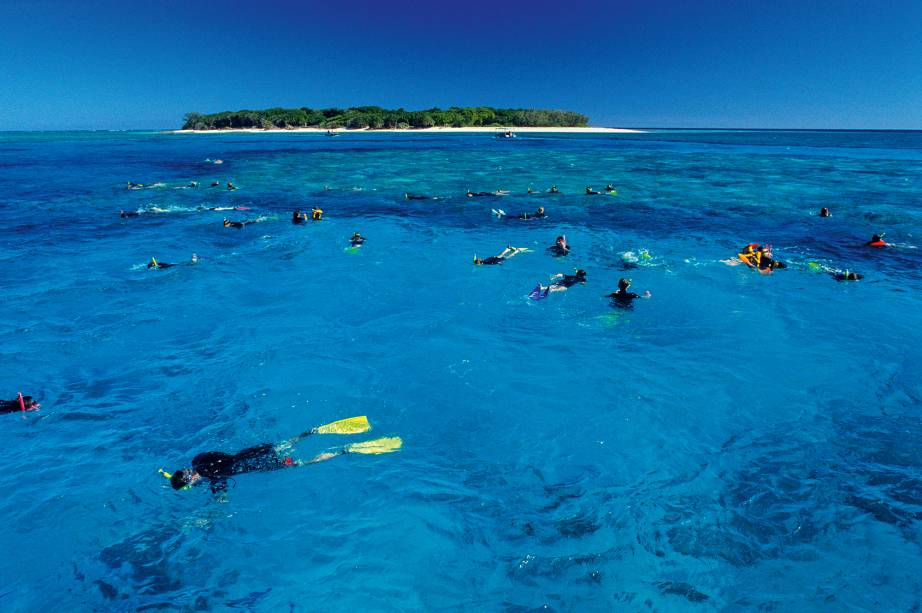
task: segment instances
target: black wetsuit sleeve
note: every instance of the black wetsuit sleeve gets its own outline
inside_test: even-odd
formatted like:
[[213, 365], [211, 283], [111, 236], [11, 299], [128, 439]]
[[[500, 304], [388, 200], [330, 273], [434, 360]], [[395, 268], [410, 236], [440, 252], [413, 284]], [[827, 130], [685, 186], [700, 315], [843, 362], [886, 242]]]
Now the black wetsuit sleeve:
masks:
[[7, 400], [3, 401], [0, 401], [0, 414], [13, 413], [11, 412], [21, 411], [21, 407], [18, 400]]

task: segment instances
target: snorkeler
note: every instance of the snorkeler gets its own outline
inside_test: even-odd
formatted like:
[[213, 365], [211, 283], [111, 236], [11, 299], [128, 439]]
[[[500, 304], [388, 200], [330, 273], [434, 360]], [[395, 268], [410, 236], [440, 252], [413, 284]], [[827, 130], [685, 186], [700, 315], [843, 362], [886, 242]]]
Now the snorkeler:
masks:
[[440, 198], [438, 196], [418, 195], [411, 194], [409, 193], [405, 193], [405, 200], [436, 200]]
[[533, 213], [522, 213], [514, 217], [509, 218], [503, 209], [493, 209], [492, 212], [499, 218], [501, 218], [527, 221], [544, 218], [546, 217], [546, 215], [544, 207], [540, 207]]
[[530, 251], [528, 248], [520, 248], [507, 246], [500, 254], [483, 259], [478, 258], [475, 254], [473, 261], [474, 265], [496, 265], [501, 264], [506, 260], [513, 257], [519, 253]]
[[570, 275], [559, 273], [551, 277], [552, 283], [545, 287], [539, 283], [532, 294], [542, 294], [545, 298], [549, 292], [554, 292], [565, 291], [569, 288], [577, 284], [585, 284], [587, 281], [587, 274], [585, 270], [581, 269], [577, 269], [574, 275]]
[[864, 275], [846, 270], [844, 271], [828, 271], [831, 277], [837, 281], [856, 281], [862, 279]]
[[616, 189], [612, 184], [608, 184], [604, 189], [605, 193], [609, 194], [610, 195], [614, 195], [618, 194]]
[[819, 213], [820, 218], [821, 217], [830, 217], [831, 215], [830, 209], [826, 207], [822, 207]]
[[141, 215], [141, 213], [137, 211], [130, 211], [120, 210], [120, 218], [123, 218], [136, 217]]
[[22, 412], [38, 410], [41, 405], [34, 400], [31, 396], [23, 396], [21, 392], [20, 392], [15, 400], [0, 400], [0, 414], [7, 414], [17, 412]]
[[501, 196], [505, 196], [509, 194], [509, 190], [497, 190], [494, 192], [473, 192], [469, 190], [466, 192], [466, 196], [470, 198], [473, 197], [486, 197]]
[[230, 221], [225, 217], [223, 221], [223, 226], [226, 228], [232, 227], [237, 229], [241, 229], [245, 226], [258, 223], [263, 220], [262, 218], [254, 220], [236, 221]]
[[142, 189], [145, 187], [144, 184], [137, 183], [132, 181], [128, 181], [127, 184], [127, 189], [132, 190]]
[[314, 221], [319, 221], [323, 220], [323, 210], [318, 207], [312, 207], [311, 219]]
[[366, 241], [366, 237], [363, 237], [359, 232], [355, 232], [350, 239], [350, 243], [351, 247], [359, 247], [363, 245]]
[[299, 208], [293, 212], [291, 220], [292, 224], [300, 224], [308, 219], [307, 214], [302, 212]]
[[592, 186], [587, 186], [585, 192], [586, 195], [601, 195], [601, 193], [597, 191], [593, 190]]
[[210, 186], [210, 187], [215, 188], [213, 187], [218, 187], [221, 185], [220, 181], [213, 181]]
[[618, 290], [604, 297], [610, 298], [618, 306], [630, 306], [635, 298], [648, 298], [652, 295], [648, 290], [642, 295], [627, 291], [631, 283], [631, 279], [621, 278], [618, 283]]
[[890, 245], [883, 240], [884, 234], [874, 234], [871, 239], [871, 240], [866, 243], [865, 242], [865, 246], [874, 247], [885, 247]]
[[556, 185], [552, 185], [547, 192], [547, 193], [556, 194], [560, 193]]
[[547, 248], [547, 251], [551, 253], [554, 257], [560, 257], [568, 255], [570, 252], [570, 247], [564, 234], [556, 238], [555, 244]]
[[298, 460], [288, 455], [293, 446], [305, 437], [315, 434], [356, 434], [368, 431], [371, 427], [366, 417], [361, 416], [338, 421], [306, 431], [278, 445], [266, 443], [244, 449], [234, 454], [217, 451], [210, 451], [196, 455], [192, 461], [192, 467], [178, 470], [172, 474], [160, 471], [169, 480], [173, 489], [181, 490], [193, 487], [207, 481], [213, 493], [227, 492], [227, 480], [236, 475], [252, 472], [265, 472], [317, 463], [348, 453], [379, 454], [399, 451], [403, 441], [398, 437], [381, 438], [369, 441], [347, 445], [332, 452], [321, 453], [309, 461]]
[[753, 243], [746, 246], [738, 255], [739, 260], [751, 268], [756, 269], [763, 273], [769, 273], [778, 268], [787, 268], [784, 263], [773, 259], [772, 254], [771, 247]]
[[[165, 269], [170, 268], [175, 266], [175, 264], [163, 262], [159, 262], [154, 258], [152, 257], [150, 262], [146, 265], [148, 269]], [[195, 260], [197, 262], [197, 256]]]
[[227, 184], [227, 190], [229, 191], [233, 191], [238, 189], [237, 187], [232, 184], [232, 182], [228, 181]]

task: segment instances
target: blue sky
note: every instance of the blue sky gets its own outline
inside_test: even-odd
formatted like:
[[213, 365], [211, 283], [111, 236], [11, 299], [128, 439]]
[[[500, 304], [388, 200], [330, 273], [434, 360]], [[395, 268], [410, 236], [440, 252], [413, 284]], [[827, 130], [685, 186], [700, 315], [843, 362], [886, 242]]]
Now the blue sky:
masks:
[[184, 113], [284, 106], [326, 107], [370, 104], [411, 109], [456, 105], [564, 108], [588, 114], [593, 125], [638, 126], [922, 129], [922, 0], [866, 1], [623, 1], [409, 2], [213, 1], [145, 2], [0, 0], [0, 129], [102, 129], [178, 127]]

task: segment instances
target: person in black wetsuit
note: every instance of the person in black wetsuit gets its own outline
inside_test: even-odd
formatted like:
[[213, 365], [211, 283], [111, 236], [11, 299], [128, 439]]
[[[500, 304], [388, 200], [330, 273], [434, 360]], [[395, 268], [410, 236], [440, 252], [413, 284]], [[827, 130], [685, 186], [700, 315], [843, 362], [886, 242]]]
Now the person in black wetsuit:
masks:
[[364, 237], [358, 232], [354, 232], [353, 236], [350, 239], [350, 243], [351, 247], [359, 247], [363, 245], [366, 241], [366, 237]]
[[820, 218], [821, 217], [830, 217], [831, 215], [830, 209], [826, 207], [822, 207], [819, 213]]
[[152, 257], [150, 262], [146, 265], [148, 269], [165, 269], [170, 268], [175, 266], [175, 264], [163, 262], [159, 262], [154, 258]]
[[259, 223], [259, 222], [265, 220], [262, 218], [254, 220], [238, 221], [229, 221], [226, 217], [223, 221], [224, 228], [228, 228], [232, 227], [237, 229], [241, 229], [248, 225]]
[[494, 210], [493, 212], [499, 219], [508, 219], [528, 221], [547, 217], [544, 207], [540, 207], [533, 213], [522, 213], [514, 217], [508, 217], [506, 213], [502, 210]]
[[[178, 470], [171, 475], [160, 470], [170, 481], [171, 486], [176, 490], [188, 489], [207, 481], [213, 494], [227, 491], [227, 480], [239, 474], [254, 472], [266, 472], [318, 463], [348, 453], [377, 454], [398, 451], [402, 445], [402, 441], [397, 437], [380, 439], [347, 445], [331, 452], [324, 452], [307, 461], [295, 459], [290, 455], [293, 446], [302, 439], [318, 432], [316, 428], [304, 432], [278, 445], [266, 443], [244, 449], [234, 454], [218, 451], [209, 451], [196, 455], [192, 461], [192, 467]], [[342, 434], [356, 432], [337, 432]]]
[[547, 251], [551, 253], [554, 257], [560, 257], [568, 255], [570, 252], [570, 247], [564, 234], [556, 238], [555, 244], [547, 248]]
[[550, 189], [549, 188], [548, 193], [555, 194], [556, 194], [560, 193], [556, 185], [552, 185]]
[[607, 194], [616, 194], [617, 192], [616, 188], [611, 184], [607, 184], [604, 190]]
[[606, 297], [611, 299], [616, 306], [627, 307], [631, 305], [636, 298], [649, 298], [652, 294], [648, 291], [641, 295], [627, 291], [631, 283], [631, 279], [621, 278], [618, 283], [618, 290], [606, 296]]
[[862, 279], [864, 275], [854, 272], [846, 271], [842, 272], [843, 271], [829, 271], [829, 274], [837, 281], [856, 281]]
[[135, 217], [140, 216], [141, 213], [136, 211], [130, 211], [120, 210], [120, 218], [124, 218]]
[[539, 283], [537, 290], [540, 292], [554, 292], [565, 291], [569, 288], [577, 284], [585, 284], [587, 281], [587, 275], [586, 271], [582, 269], [577, 269], [574, 275], [570, 275], [559, 273], [550, 278], [554, 282], [547, 286], [544, 286]]
[[40, 404], [35, 401], [31, 396], [23, 396], [20, 394], [16, 399], [10, 400], [4, 400], [0, 401], [0, 414], [5, 414], [19, 412], [36, 410], [40, 408]]
[[522, 252], [528, 251], [528, 248], [519, 248], [507, 246], [500, 254], [483, 259], [477, 258], [476, 254], [472, 262], [476, 265], [496, 265], [501, 264], [506, 260]]
[[293, 212], [291, 220], [293, 224], [300, 224], [305, 221], [307, 221], [308, 217], [306, 213], [303, 213], [299, 208]]
[[601, 195], [601, 193], [597, 191], [593, 190], [591, 186], [587, 186], [585, 191], [586, 195]]

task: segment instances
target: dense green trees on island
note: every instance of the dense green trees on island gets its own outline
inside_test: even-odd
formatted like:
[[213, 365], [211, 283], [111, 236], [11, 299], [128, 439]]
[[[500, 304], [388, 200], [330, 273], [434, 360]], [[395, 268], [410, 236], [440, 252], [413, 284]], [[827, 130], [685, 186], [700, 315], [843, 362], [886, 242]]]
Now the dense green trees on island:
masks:
[[363, 106], [345, 109], [275, 108], [264, 110], [252, 110], [231, 111], [212, 114], [187, 113], [183, 129], [210, 130], [249, 128], [266, 129], [279, 129], [308, 127], [315, 128], [382, 129], [405, 128], [492, 126], [501, 127], [572, 127], [587, 126], [588, 116], [569, 111], [530, 109], [500, 109], [488, 107], [452, 107], [445, 110], [434, 108], [420, 111], [390, 110], [375, 106]]

